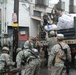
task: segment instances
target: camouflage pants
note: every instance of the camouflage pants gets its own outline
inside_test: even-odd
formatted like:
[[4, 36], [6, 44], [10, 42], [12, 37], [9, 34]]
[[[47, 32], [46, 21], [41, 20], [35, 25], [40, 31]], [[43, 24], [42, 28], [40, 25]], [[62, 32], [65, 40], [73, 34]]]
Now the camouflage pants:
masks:
[[55, 66], [52, 70], [50, 75], [67, 75], [66, 72], [65, 68], [64, 70], [63, 67], [57, 67]]
[[48, 71], [48, 75], [51, 75], [51, 71]]
[[4, 69], [0, 70], [0, 75], [8, 75], [6, 69], [2, 68]]
[[25, 75], [39, 75], [40, 63], [38, 59], [33, 59], [33, 60], [28, 63], [30, 64], [27, 63], [25, 67]]

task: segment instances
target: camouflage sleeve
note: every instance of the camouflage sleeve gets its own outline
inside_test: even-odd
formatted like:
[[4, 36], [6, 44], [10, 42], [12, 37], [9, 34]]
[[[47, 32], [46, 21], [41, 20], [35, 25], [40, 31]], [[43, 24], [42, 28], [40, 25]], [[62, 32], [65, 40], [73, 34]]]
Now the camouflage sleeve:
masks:
[[67, 49], [68, 49], [68, 58], [70, 62], [71, 60], [71, 51], [69, 45]]
[[48, 59], [48, 67], [51, 67], [53, 64], [52, 63], [55, 56], [55, 46], [53, 46], [53, 49], [52, 47], [51, 52]]
[[49, 41], [48, 31], [47, 33], [46, 31], [46, 41]]
[[22, 51], [18, 53], [16, 57], [17, 68], [20, 68], [21, 64], [22, 55]]
[[6, 59], [7, 64], [10, 60], [10, 57], [11, 56], [7, 55], [5, 61]]
[[13, 62], [11, 57], [9, 56], [11, 55], [7, 55], [6, 60], [7, 65], [13, 65]]

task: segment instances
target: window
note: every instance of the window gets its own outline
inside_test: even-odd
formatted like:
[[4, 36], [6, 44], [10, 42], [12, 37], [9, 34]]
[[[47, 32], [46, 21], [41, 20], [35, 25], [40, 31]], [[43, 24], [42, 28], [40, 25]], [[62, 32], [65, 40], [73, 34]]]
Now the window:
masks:
[[36, 16], [40, 17], [41, 16], [41, 12], [39, 11], [34, 11], [34, 16]]
[[74, 11], [76, 14], [76, 6], [74, 6]]
[[36, 0], [36, 4], [44, 5], [42, 4], [44, 4], [44, 0]]
[[2, 1], [4, 0], [0, 0], [0, 3], [4, 2]]
[[35, 4], [41, 6], [48, 6], [49, 0], [35, 0]]
[[29, 0], [20, 0], [18, 1], [23, 2], [27, 1]]
[[62, 10], [66, 11], [65, 10], [65, 2], [62, 2]]

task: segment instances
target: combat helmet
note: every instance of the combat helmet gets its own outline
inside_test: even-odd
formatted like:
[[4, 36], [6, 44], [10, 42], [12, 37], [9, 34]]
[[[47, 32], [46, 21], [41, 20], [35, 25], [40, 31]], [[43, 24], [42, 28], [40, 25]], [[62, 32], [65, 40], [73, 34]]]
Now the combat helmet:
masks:
[[2, 50], [5, 51], [3, 50], [9, 51], [9, 48], [7, 47], [3, 47]]
[[24, 48], [29, 48], [30, 44], [30, 41], [28, 39], [24, 44]]
[[50, 35], [55, 35], [55, 31], [50, 31]]
[[57, 39], [59, 39], [63, 40], [64, 39], [64, 35], [62, 34], [57, 34]]

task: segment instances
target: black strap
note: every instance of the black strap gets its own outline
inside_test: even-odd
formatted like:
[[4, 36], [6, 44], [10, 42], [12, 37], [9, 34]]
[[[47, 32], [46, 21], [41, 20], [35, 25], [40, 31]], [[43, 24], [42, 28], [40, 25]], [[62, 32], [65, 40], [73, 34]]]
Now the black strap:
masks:
[[59, 43], [58, 43], [60, 46], [63, 51], [62, 45]]
[[63, 49], [62, 45], [59, 43], [57, 44], [59, 44], [61, 48], [64, 52], [66, 56], [67, 59], [67, 48]]

